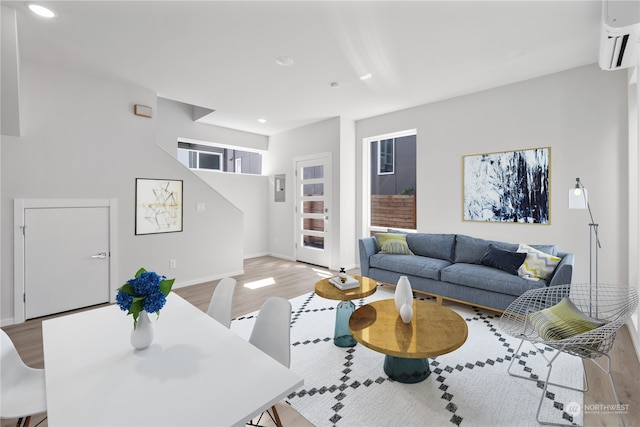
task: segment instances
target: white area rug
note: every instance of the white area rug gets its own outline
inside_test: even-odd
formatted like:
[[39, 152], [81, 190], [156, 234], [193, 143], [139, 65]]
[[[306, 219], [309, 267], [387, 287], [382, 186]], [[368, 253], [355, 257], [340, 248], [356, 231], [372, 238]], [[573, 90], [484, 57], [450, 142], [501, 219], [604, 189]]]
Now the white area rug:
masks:
[[[295, 409], [316, 426], [479, 426], [537, 426], [536, 413], [542, 390], [537, 382], [511, 377], [506, 371], [520, 341], [503, 335], [497, 326], [500, 314], [457, 304], [446, 304], [467, 321], [469, 332], [467, 342], [459, 349], [431, 360], [431, 373], [425, 381], [415, 384], [404, 384], [390, 380], [383, 370], [384, 355], [358, 344], [352, 348], [340, 348], [333, 344], [336, 301], [327, 300], [311, 293], [291, 300], [293, 310], [291, 333], [292, 350], [291, 369], [304, 378], [304, 385], [286, 399]], [[564, 410], [569, 403], [576, 402], [572, 407], [583, 408], [583, 394], [550, 386], [544, 401], [541, 417], [544, 421], [582, 424], [582, 413], [572, 416]], [[554, 363], [552, 381], [577, 387], [582, 387], [582, 363], [579, 358], [562, 354]], [[546, 361], [534, 347], [527, 344], [522, 348], [518, 368], [520, 373], [546, 378]], [[257, 312], [232, 320], [231, 330], [244, 337], [249, 337]], [[379, 286], [377, 292], [368, 298], [354, 301], [358, 307], [370, 301], [393, 298], [393, 288]], [[547, 348], [544, 352], [548, 358], [553, 354], [553, 350]]]

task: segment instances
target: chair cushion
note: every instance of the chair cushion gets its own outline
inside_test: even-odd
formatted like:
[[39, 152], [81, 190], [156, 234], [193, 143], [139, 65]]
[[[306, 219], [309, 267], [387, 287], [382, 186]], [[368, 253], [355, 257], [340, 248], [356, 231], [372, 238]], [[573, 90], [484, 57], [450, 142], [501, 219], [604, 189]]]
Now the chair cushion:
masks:
[[565, 339], [594, 329], [604, 324], [604, 322], [592, 318], [581, 312], [573, 303], [567, 295], [560, 302], [553, 306], [530, 314], [529, 319], [539, 337], [546, 341], [551, 341]]
[[380, 248], [380, 253], [387, 254], [392, 254], [413, 255], [413, 253], [408, 247], [406, 238], [406, 234], [392, 233], [379, 233], [375, 235], [376, 239]]
[[518, 269], [524, 261], [527, 255], [526, 253], [521, 253], [502, 249], [497, 247], [492, 244], [488, 244], [488, 249], [481, 260], [481, 264], [484, 265], [505, 271], [513, 275], [518, 275]]
[[553, 273], [553, 272], [562, 259], [558, 257], [534, 248], [528, 245], [521, 243], [518, 248], [517, 252], [526, 253], [526, 257], [523, 263], [518, 269], [518, 276], [529, 279], [542, 279], [547, 280]]

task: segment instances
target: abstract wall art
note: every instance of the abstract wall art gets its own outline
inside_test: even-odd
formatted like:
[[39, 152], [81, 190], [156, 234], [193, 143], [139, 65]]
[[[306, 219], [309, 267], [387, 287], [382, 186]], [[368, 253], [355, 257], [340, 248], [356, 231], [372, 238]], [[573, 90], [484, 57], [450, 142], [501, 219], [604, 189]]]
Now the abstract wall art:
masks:
[[463, 219], [467, 221], [476, 221], [510, 223], [550, 224], [550, 147], [544, 147], [517, 151], [471, 155], [463, 156]]
[[135, 217], [135, 235], [175, 232], [179, 232], [183, 230], [183, 180], [158, 179], [136, 178]]

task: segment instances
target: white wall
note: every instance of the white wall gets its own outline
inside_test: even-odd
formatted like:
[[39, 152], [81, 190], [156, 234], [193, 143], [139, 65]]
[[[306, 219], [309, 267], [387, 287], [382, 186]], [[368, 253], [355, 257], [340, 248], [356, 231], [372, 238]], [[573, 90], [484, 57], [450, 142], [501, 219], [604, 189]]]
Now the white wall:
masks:
[[[242, 216], [244, 233], [242, 237], [243, 257], [248, 258], [268, 254], [268, 216], [266, 207], [268, 196], [268, 180], [266, 176], [236, 174], [207, 171], [198, 171], [193, 173], [209, 185], [238, 209], [237, 215]], [[192, 106], [179, 102], [158, 97], [158, 131], [157, 138], [158, 144], [172, 156], [177, 157], [177, 142], [179, 138], [210, 143], [239, 146], [252, 150], [265, 151], [268, 146], [268, 140], [266, 136], [205, 124], [194, 122], [192, 117]], [[227, 227], [226, 222], [221, 222], [217, 227]], [[205, 208], [215, 210], [218, 206], [212, 205]], [[186, 171], [193, 172], [185, 168]]]
[[168, 152], [175, 156], [177, 151], [176, 138], [185, 138], [212, 143], [236, 145], [250, 149], [265, 151], [268, 146], [268, 137], [261, 135], [236, 130], [202, 123], [194, 122], [192, 106], [180, 102], [158, 97], [158, 144]]
[[[417, 191], [418, 230], [425, 232], [458, 233], [510, 242], [555, 243], [560, 250], [576, 253], [573, 282], [587, 282], [589, 259], [589, 221], [587, 210], [568, 210], [567, 194], [578, 176], [588, 189], [594, 217], [600, 225], [602, 248], [600, 252], [600, 283], [627, 281], [627, 187], [627, 116], [626, 73], [600, 71], [596, 64], [482, 92], [360, 121], [356, 123], [358, 147], [358, 192], [361, 188], [362, 138], [413, 128], [417, 129]], [[551, 146], [551, 225], [536, 225], [466, 222], [462, 220], [462, 159], [463, 155], [524, 149]], [[357, 213], [359, 231], [362, 207], [359, 201]]]
[[[634, 287], [640, 294], [640, 111], [638, 103], [640, 99], [640, 84], [638, 84], [638, 74], [640, 67], [628, 69], [628, 75], [629, 139], [629, 221], [629, 249], [628, 253], [629, 281], [630, 286]], [[629, 325], [636, 353], [640, 358], [640, 328], [637, 310]], [[638, 48], [640, 56], [640, 44]]]
[[[116, 257], [119, 269], [117, 281], [123, 283], [142, 267], [176, 278], [176, 286], [202, 282], [242, 272], [242, 240], [237, 238], [243, 227], [241, 214], [223, 197], [186, 169], [156, 145], [157, 118], [149, 119], [133, 115], [133, 105], [137, 103], [152, 106], [156, 112], [156, 94], [144, 88], [104, 80], [24, 61], [21, 66], [22, 138], [3, 136], [1, 147], [2, 265], [0, 318], [5, 325], [13, 318], [13, 198], [114, 198], [118, 200], [118, 249], [111, 255]], [[139, 236], [134, 235], [135, 177], [184, 179], [184, 232]], [[205, 202], [207, 206], [216, 207], [203, 213], [195, 212], [196, 202]], [[178, 268], [169, 270], [169, 259], [176, 259]]]
[[0, 53], [1, 57], [0, 63], [1, 67], [1, 72], [0, 74], [2, 91], [0, 113], [1, 117], [0, 121], [1, 131], [3, 135], [20, 136], [20, 105], [19, 98], [20, 94], [19, 73], [18, 36], [16, 10], [2, 6], [0, 7], [1, 29], [2, 34], [0, 39], [1, 45]]
[[[286, 203], [274, 203], [273, 198], [269, 198], [269, 245], [270, 251], [273, 255], [288, 259], [295, 259], [295, 240], [294, 229], [295, 216], [294, 207], [295, 195], [294, 158], [328, 152], [332, 152], [333, 174], [332, 178], [334, 186], [332, 201], [334, 221], [332, 231], [332, 259], [330, 268], [354, 265], [354, 257], [353, 253], [342, 254], [340, 248], [342, 236], [340, 230], [340, 224], [342, 215], [340, 195], [342, 186], [346, 188], [354, 185], [353, 178], [341, 176], [341, 136], [348, 131], [343, 130], [340, 118], [332, 118], [310, 125], [269, 137], [269, 150], [266, 156], [265, 166], [265, 173], [269, 178], [269, 192], [273, 192], [273, 180], [275, 174], [286, 174]], [[352, 144], [346, 140], [345, 144]], [[354, 238], [352, 233], [349, 238]]]
[[[267, 176], [226, 173], [211, 171], [196, 171], [196, 175], [227, 199], [242, 213], [243, 221], [243, 258], [249, 258], [268, 255], [269, 251], [268, 245], [269, 237], [268, 229], [269, 225], [267, 208], [270, 196], [269, 183]], [[219, 227], [227, 227], [226, 223], [222, 223]], [[207, 209], [216, 209], [216, 206], [212, 206]]]
[[339, 240], [339, 250], [338, 267], [353, 268], [357, 265], [358, 253], [356, 226], [356, 170], [355, 166], [356, 158], [356, 152], [355, 121], [343, 117], [340, 121], [340, 149], [339, 168], [340, 178], [339, 185], [335, 185], [336, 189], [339, 193], [340, 209], [338, 242]]

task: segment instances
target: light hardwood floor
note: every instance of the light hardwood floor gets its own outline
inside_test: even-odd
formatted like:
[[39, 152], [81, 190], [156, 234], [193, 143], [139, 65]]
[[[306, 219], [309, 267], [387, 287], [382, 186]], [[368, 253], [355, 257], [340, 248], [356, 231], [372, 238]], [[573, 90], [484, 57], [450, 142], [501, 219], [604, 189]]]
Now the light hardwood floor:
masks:
[[[235, 293], [232, 316], [236, 317], [259, 309], [263, 302], [270, 296], [279, 296], [289, 299], [312, 291], [316, 282], [330, 273], [326, 269], [306, 264], [292, 262], [272, 257], [261, 257], [246, 260], [244, 264], [244, 274], [235, 277], [238, 282]], [[628, 412], [625, 416], [627, 426], [640, 427], [640, 366], [634, 350], [628, 330], [625, 326], [619, 333], [611, 354], [615, 382], [621, 402], [628, 405]], [[597, 405], [613, 405], [615, 401], [612, 395], [608, 379], [592, 362], [585, 363], [590, 389], [585, 393], [584, 404], [594, 412], [585, 414], [585, 426], [612, 426], [621, 425], [618, 414], [601, 414], [606, 411]], [[50, 316], [3, 328], [9, 334], [26, 364], [41, 369], [44, 365], [43, 359], [41, 323]], [[217, 281], [181, 288], [174, 291], [205, 312]], [[311, 426], [311, 424], [285, 402], [280, 402], [277, 407], [284, 426]], [[253, 289], [247, 286], [261, 281], [273, 281], [273, 284]], [[1, 427], [15, 426], [16, 420], [2, 420]], [[32, 420], [32, 427], [45, 417], [37, 414]], [[268, 417], [263, 417], [261, 424], [267, 426], [274, 425]], [[359, 274], [359, 270], [350, 270], [349, 274]], [[45, 419], [39, 427], [46, 427], [47, 423]]]

